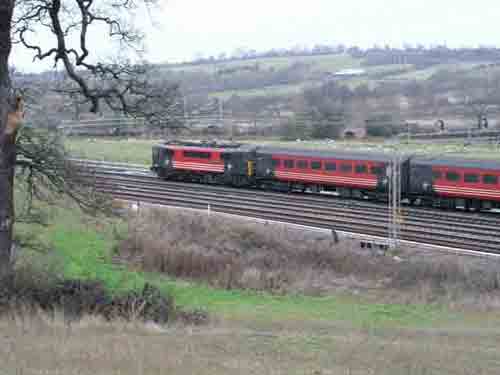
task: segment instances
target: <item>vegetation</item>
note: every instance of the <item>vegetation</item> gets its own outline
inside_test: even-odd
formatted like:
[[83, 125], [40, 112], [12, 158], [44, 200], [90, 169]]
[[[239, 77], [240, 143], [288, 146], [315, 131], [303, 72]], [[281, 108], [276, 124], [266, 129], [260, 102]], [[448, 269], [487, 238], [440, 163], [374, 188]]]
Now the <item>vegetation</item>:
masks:
[[442, 327], [437, 334], [422, 330], [360, 329], [334, 324], [308, 324], [292, 318], [273, 326], [254, 323], [220, 322], [197, 328], [177, 326], [164, 328], [148, 325], [118, 322], [108, 323], [90, 317], [68, 327], [59, 316], [54, 322], [41, 315], [33, 318], [1, 319], [0, 324], [7, 345], [0, 353], [3, 372], [32, 375], [42, 372], [50, 373], [111, 374], [162, 374], [166, 372], [180, 374], [271, 374], [342, 374], [419, 375], [430, 374], [483, 375], [495, 373], [499, 365], [497, 343], [499, 333], [495, 329], [478, 332], [467, 331], [465, 327], [448, 329]]
[[[349, 297], [306, 297], [298, 295], [283, 296], [245, 291], [240, 289], [232, 290], [211, 287], [204, 283], [184, 281], [156, 273], [130, 269], [126, 265], [113, 263], [114, 251], [127, 234], [126, 228], [118, 221], [106, 219], [90, 220], [84, 216], [79, 218], [72, 211], [65, 209], [54, 209], [51, 213], [55, 225], [37, 230], [37, 242], [43, 243], [48, 250], [43, 254], [24, 255], [19, 261], [31, 264], [44, 263], [50, 270], [58, 270], [62, 277], [73, 280], [90, 280], [102, 282], [105, 288], [112, 294], [122, 294], [132, 290], [141, 291], [148, 282], [157, 286], [164, 292], [172, 295], [179, 306], [189, 309], [202, 308], [223, 317], [234, 319], [248, 318], [267, 321], [290, 317], [308, 320], [339, 320], [358, 325], [380, 323], [425, 326], [441, 315], [439, 308], [431, 309], [435, 314], [434, 318], [427, 314], [429, 308], [425, 306], [418, 307], [418, 311], [403, 306], [373, 305], [367, 301], [361, 302]], [[27, 236], [33, 236], [34, 231], [31, 225], [23, 227]], [[353, 311], [359, 303], [364, 307], [353, 315]]]
[[257, 64], [259, 68], [264, 70], [269, 69], [279, 69], [288, 68], [297, 64], [309, 64], [319, 71], [334, 71], [355, 66], [360, 64], [362, 60], [354, 58], [347, 54], [341, 53], [333, 53], [322, 55], [270, 57], [259, 57], [242, 60], [224, 61], [216, 61], [212, 63], [200, 64], [189, 64], [165, 67], [166, 70], [183, 71], [187, 72], [192, 71], [200, 71], [209, 72], [218, 71], [224, 73], [226, 70], [239, 69]]
[[[37, 243], [46, 244], [45, 253], [20, 253], [19, 265], [35, 265], [56, 275], [60, 273], [74, 280], [100, 280], [111, 294], [122, 296], [142, 289], [147, 282], [172, 295], [179, 306], [189, 309], [202, 308], [210, 312], [210, 323], [196, 328], [177, 325], [163, 327], [137, 322], [107, 321], [94, 317], [85, 317], [78, 321], [68, 320], [66, 314], [57, 312], [51, 317], [19, 311], [0, 318], [0, 326], [8, 343], [0, 355], [4, 371], [22, 371], [26, 373], [79, 371], [83, 373], [163, 373], [167, 368], [174, 372], [201, 373], [252, 373], [257, 367], [261, 373], [279, 372], [296, 373], [343, 371], [354, 373], [421, 374], [446, 371], [457, 374], [490, 373], [498, 366], [497, 334], [498, 316], [490, 307], [497, 302], [494, 296], [487, 297], [483, 288], [476, 289], [484, 273], [462, 272], [474, 269], [474, 259], [470, 265], [448, 262], [453, 256], [438, 263], [434, 257], [424, 264], [410, 261], [399, 264], [401, 277], [395, 278], [391, 288], [381, 287], [382, 294], [373, 291], [374, 279], [368, 279], [363, 288], [358, 281], [374, 273], [363, 271], [363, 267], [382, 267], [390, 258], [346, 254], [339, 248], [340, 254], [334, 254], [337, 284], [325, 292], [309, 296], [300, 291], [283, 294], [270, 293], [246, 286], [247, 290], [215, 288], [205, 276], [199, 279], [185, 274], [180, 278], [142, 270], [139, 263], [112, 264], [116, 251], [128, 251], [127, 242], [138, 240], [137, 251], [147, 251], [150, 259], [165, 248], [175, 252], [197, 250], [199, 255], [210, 247], [213, 255], [220, 249], [236, 251], [249, 255], [254, 251], [261, 257], [269, 246], [288, 253], [297, 241], [297, 236], [282, 229], [283, 245], [275, 246], [274, 230], [268, 227], [212, 217], [208, 219], [171, 210], [163, 213], [146, 211], [131, 220], [160, 220], [150, 231], [134, 231], [136, 221], [126, 225], [118, 219], [91, 219], [67, 209], [52, 208], [50, 212], [54, 225], [34, 230], [33, 225], [21, 225], [20, 236], [37, 233]], [[475, 298], [470, 298], [458, 274], [467, 276]], [[426, 287], [423, 283], [411, 292], [416, 276], [431, 281]], [[154, 238], [164, 224], [170, 228], [165, 238]], [[204, 234], [208, 230], [217, 241], [211, 247]], [[226, 231], [215, 231], [219, 224], [229, 224]], [[177, 246], [178, 233], [183, 233], [183, 243]], [[305, 245], [319, 241], [305, 238]], [[150, 263], [145, 262], [146, 269], [152, 269]], [[342, 272], [353, 273], [346, 278]], [[484, 279], [492, 280], [492, 273]]]

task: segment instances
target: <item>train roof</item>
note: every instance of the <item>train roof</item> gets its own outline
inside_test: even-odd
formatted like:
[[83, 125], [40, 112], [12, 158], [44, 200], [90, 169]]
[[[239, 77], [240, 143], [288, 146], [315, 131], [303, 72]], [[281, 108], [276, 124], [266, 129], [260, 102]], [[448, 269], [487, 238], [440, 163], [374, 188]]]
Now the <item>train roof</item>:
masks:
[[456, 157], [435, 157], [429, 156], [427, 157], [418, 157], [412, 158], [412, 164], [426, 165], [437, 166], [441, 166], [463, 168], [488, 169], [491, 170], [500, 170], [500, 161], [496, 160], [490, 160], [468, 159]]
[[169, 141], [161, 143], [152, 146], [157, 147], [172, 149], [192, 150], [201, 151], [232, 152], [250, 152], [256, 149], [256, 146], [248, 144], [234, 143], [221, 143], [205, 141], [198, 142], [194, 141]]
[[386, 153], [364, 152], [360, 152], [334, 149], [330, 150], [317, 150], [293, 148], [269, 147], [266, 146], [258, 148], [257, 153], [279, 155], [285, 155], [297, 157], [326, 158], [345, 160], [363, 160], [367, 161], [390, 162], [393, 158], [392, 154]]

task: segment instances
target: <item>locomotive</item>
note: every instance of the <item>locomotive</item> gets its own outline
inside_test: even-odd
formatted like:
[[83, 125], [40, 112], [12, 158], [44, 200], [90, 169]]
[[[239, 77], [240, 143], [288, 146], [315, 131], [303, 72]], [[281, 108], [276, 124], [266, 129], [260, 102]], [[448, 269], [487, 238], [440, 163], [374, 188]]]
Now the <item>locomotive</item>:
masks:
[[[151, 170], [163, 179], [228, 185], [232, 186], [284, 191], [288, 192], [297, 190], [315, 193], [331, 193], [346, 198], [366, 199], [382, 201], [387, 201], [391, 182], [387, 174], [393, 157], [385, 153], [355, 152], [335, 150], [323, 151], [294, 148], [287, 148], [231, 143], [169, 141], [153, 146]], [[476, 211], [500, 208], [500, 162], [488, 160], [476, 160], [453, 158], [420, 157], [408, 155], [400, 160], [400, 188], [402, 199], [408, 204], [452, 209], [459, 208]]]

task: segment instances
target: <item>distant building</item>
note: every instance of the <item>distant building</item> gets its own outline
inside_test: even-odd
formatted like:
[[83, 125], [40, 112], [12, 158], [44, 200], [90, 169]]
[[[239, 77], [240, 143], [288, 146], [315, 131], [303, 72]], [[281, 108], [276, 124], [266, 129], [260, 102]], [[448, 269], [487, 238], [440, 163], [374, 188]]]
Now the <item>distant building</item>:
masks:
[[355, 77], [364, 75], [367, 72], [363, 69], [345, 69], [338, 71], [333, 74], [334, 77]]

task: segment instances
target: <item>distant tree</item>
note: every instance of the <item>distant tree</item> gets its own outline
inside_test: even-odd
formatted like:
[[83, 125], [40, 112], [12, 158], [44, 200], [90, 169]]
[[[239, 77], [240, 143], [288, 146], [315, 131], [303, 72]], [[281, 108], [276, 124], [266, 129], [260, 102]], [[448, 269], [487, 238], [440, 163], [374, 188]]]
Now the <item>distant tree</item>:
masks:
[[460, 92], [462, 96], [462, 104], [464, 105], [466, 112], [470, 113], [475, 119], [477, 128], [481, 129], [488, 124], [488, 117], [493, 110], [499, 108], [500, 102], [500, 75], [494, 75], [487, 71], [479, 78], [474, 77], [470, 78], [465, 78], [460, 81]]
[[340, 110], [337, 112], [333, 111], [320, 113], [319, 111], [315, 113], [312, 118], [312, 128], [311, 137], [318, 139], [331, 139], [339, 137], [341, 131], [345, 126], [345, 116], [344, 111]]
[[393, 114], [389, 113], [381, 113], [370, 116], [366, 121], [366, 129], [367, 135], [375, 137], [382, 137], [387, 138], [392, 136], [396, 134], [403, 129], [397, 126], [398, 120]]

